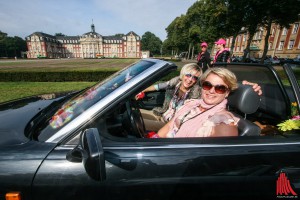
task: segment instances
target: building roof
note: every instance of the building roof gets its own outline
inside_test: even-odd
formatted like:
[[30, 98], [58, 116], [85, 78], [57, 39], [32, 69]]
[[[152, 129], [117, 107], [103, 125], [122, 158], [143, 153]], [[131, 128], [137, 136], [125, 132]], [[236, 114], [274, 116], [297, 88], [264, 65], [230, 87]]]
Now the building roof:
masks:
[[29, 37], [35, 35], [44, 37], [48, 37], [54, 39], [56, 39], [56, 37], [52, 35], [41, 32], [35, 32], [26, 37]]
[[133, 35], [138, 36], [134, 31], [130, 31], [130, 32], [125, 35], [127, 36], [133, 34]]
[[78, 40], [81, 38], [78, 36], [56, 36], [55, 35], [56, 39], [61, 40]]
[[85, 33], [81, 36], [90, 35], [96, 35], [100, 37], [102, 36], [99, 34], [100, 33], [90, 31], [90, 32]]
[[123, 38], [119, 36], [103, 36], [103, 39], [108, 40], [123, 40]]
[[[95, 31], [95, 27], [92, 23], [91, 27], [91, 31], [83, 34], [84, 35], [78, 36], [55, 36], [41, 32], [35, 32], [28, 36], [26, 37], [30, 37], [33, 35], [37, 35], [41, 37], [52, 38], [50, 39], [59, 40], [79, 40], [80, 38], [81, 37], [93, 35], [104, 38], [103, 39], [103, 40], [107, 40], [111, 41], [108, 43], [119, 43], [114, 41], [124, 40], [124, 38], [122, 37], [126, 36], [133, 35], [138, 37], [138, 41], [140, 39], [139, 34], [138, 36], [135, 32], [131, 31], [125, 35], [123, 34], [117, 34], [113, 36], [103, 36], [96, 32]], [[107, 43], [109, 42], [104, 42]]]

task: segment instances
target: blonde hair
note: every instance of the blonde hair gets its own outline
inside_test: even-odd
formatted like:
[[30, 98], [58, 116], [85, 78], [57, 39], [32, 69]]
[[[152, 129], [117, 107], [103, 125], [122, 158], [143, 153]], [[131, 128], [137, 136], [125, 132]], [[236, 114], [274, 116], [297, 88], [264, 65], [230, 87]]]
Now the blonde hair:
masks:
[[213, 73], [220, 77], [228, 87], [230, 91], [234, 90], [238, 88], [237, 79], [234, 73], [227, 69], [222, 67], [212, 67], [214, 68], [210, 68], [207, 70], [205, 72], [201, 77], [200, 82], [201, 84], [205, 81], [209, 74]]
[[185, 74], [193, 74], [193, 70], [194, 71], [200, 72], [200, 75], [197, 77], [201, 77], [202, 73], [202, 69], [197, 65], [199, 64], [193, 63], [188, 63], [190, 64], [185, 64], [182, 68], [180, 72], [180, 79], [182, 80]]

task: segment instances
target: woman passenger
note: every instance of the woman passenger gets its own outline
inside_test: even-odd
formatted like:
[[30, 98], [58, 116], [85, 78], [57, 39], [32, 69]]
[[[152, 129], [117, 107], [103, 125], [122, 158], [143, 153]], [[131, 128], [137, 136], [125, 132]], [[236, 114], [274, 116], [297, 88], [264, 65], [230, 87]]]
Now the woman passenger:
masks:
[[202, 88], [201, 99], [194, 99], [186, 101], [184, 105], [177, 111], [173, 119], [160, 129], [155, 137], [169, 138], [188, 137], [209, 137], [232, 136], [238, 136], [238, 130], [237, 125], [239, 118], [235, 117], [232, 113], [226, 110], [227, 98], [230, 92], [237, 89], [237, 80], [235, 75], [229, 70], [225, 68], [217, 68], [210, 68], [202, 75], [200, 80]]
[[157, 91], [162, 90], [166, 90], [165, 100], [163, 106], [164, 107], [157, 107], [152, 110], [148, 110], [140, 109], [144, 120], [145, 124], [147, 130], [157, 131], [167, 123], [171, 119], [172, 119], [176, 111], [179, 107], [183, 105], [184, 101], [188, 99], [198, 99], [200, 96], [201, 89], [199, 85], [199, 80], [202, 73], [202, 69], [195, 63], [190, 63], [183, 66], [180, 72], [180, 76], [173, 78], [166, 82], [156, 84], [149, 87], [142, 91], [143, 92]]

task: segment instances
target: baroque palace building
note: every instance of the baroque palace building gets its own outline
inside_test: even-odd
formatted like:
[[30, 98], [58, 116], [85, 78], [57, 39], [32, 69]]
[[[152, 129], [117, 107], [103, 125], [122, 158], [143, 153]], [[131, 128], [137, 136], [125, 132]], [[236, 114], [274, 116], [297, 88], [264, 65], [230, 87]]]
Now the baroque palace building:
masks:
[[141, 58], [141, 41], [140, 37], [132, 31], [125, 35], [119, 34], [115, 36], [103, 36], [95, 32], [95, 27], [93, 23], [91, 26], [91, 31], [80, 36], [54, 36], [44, 33], [40, 32], [36, 32], [26, 37], [27, 47], [28, 49], [27, 54], [27, 58], [100, 58], [104, 57], [115, 58]]
[[[268, 49], [267, 56], [282, 58], [289, 58], [293, 59], [295, 58], [299, 58], [300, 54], [300, 32], [299, 27], [300, 21], [291, 24], [289, 28], [282, 28], [276, 24], [272, 24], [270, 35], [268, 42]], [[252, 58], [262, 58], [265, 42], [265, 38], [267, 31], [262, 27], [260, 27], [255, 34], [250, 45], [250, 52], [249, 56]], [[236, 38], [233, 51], [233, 56], [243, 56], [244, 50], [247, 44], [248, 35], [247, 31], [242, 30]], [[226, 48], [231, 48], [232, 40], [233, 42], [233, 37], [228, 37], [230, 38], [226, 38]], [[217, 49], [213, 47], [212, 52], [213, 57], [216, 53]]]

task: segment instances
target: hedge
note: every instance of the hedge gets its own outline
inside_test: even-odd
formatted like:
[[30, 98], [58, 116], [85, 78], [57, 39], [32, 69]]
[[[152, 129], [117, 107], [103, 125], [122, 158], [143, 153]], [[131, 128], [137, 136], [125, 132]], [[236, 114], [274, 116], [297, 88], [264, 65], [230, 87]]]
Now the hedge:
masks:
[[76, 81], [88, 81], [86, 82], [93, 81], [91, 82], [102, 80], [114, 73], [117, 71], [88, 71], [84, 72], [74, 71], [68, 72], [0, 72], [0, 82], [16, 82], [20, 81], [27, 82], [55, 82]]
[[[78, 82], [82, 81], [87, 82], [96, 82], [100, 80], [103, 80], [117, 71], [87, 71], [83, 72], [77, 71], [71, 71], [67, 72], [0, 72], [0, 82], [70, 82]], [[163, 81], [166, 81], [173, 77], [178, 75], [180, 71], [174, 71], [167, 76], [163, 78]]]

